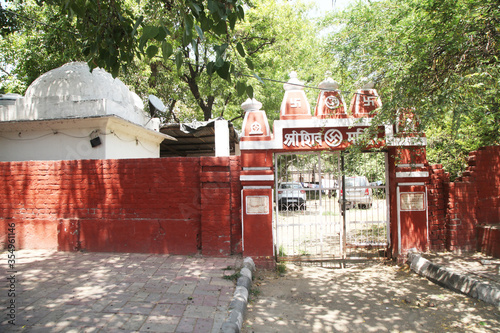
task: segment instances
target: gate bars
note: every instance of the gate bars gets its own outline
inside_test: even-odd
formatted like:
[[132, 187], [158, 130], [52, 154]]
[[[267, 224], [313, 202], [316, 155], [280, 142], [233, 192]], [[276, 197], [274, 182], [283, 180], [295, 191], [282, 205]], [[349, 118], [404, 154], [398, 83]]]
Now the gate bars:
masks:
[[[371, 258], [383, 256], [389, 243], [389, 229], [386, 162], [387, 158], [385, 153], [346, 154], [337, 152], [305, 152], [300, 154], [282, 153], [275, 154], [275, 204], [273, 212], [273, 235], [277, 257], [286, 260], [313, 261], [322, 260]], [[300, 205], [301, 197], [306, 201]]]

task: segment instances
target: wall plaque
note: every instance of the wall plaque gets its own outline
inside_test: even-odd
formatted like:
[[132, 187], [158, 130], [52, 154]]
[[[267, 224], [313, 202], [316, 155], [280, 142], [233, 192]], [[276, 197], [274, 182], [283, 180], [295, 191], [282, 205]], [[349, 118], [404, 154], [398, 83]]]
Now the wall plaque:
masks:
[[425, 209], [425, 193], [421, 192], [404, 192], [400, 193], [400, 210], [403, 211], [424, 211]]
[[246, 199], [246, 214], [249, 215], [265, 215], [269, 214], [269, 196], [247, 196]]

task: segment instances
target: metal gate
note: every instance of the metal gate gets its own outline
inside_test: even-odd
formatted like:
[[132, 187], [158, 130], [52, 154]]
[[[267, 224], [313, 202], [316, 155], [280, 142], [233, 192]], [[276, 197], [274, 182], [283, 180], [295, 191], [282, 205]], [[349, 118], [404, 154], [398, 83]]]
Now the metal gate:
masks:
[[274, 241], [278, 260], [323, 261], [371, 258], [384, 256], [389, 243], [389, 206], [387, 186], [387, 153], [379, 153], [311, 152], [298, 154], [283, 153], [275, 154], [275, 206], [273, 219]]

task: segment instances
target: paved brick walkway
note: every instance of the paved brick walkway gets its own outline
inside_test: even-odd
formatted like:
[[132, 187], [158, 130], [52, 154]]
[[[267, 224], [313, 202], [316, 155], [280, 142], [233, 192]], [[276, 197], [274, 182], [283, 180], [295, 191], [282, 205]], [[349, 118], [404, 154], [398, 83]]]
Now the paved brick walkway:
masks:
[[[228, 313], [228, 307], [235, 290], [235, 283], [223, 276], [234, 274], [234, 269], [242, 265], [242, 257], [216, 258], [145, 254], [101, 253], [73, 253], [49, 251], [22, 250], [16, 251], [15, 274], [15, 296], [8, 296], [12, 281], [3, 277], [0, 292], [0, 306], [2, 310], [0, 332], [204, 332], [218, 332]], [[9, 278], [7, 252], [2, 252], [0, 264], [5, 277]], [[15, 301], [15, 326], [8, 323], [9, 303]]]

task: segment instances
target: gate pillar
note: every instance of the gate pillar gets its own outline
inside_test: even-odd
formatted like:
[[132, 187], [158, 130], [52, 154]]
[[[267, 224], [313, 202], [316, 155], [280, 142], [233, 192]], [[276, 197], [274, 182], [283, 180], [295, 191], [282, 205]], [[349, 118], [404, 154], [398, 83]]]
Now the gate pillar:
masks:
[[241, 105], [246, 114], [242, 126], [243, 131], [240, 141], [246, 143], [246, 148], [241, 150], [241, 169], [240, 179], [242, 187], [242, 238], [243, 256], [251, 256], [256, 265], [260, 267], [274, 269], [276, 264], [274, 257], [273, 230], [272, 225], [274, 176], [272, 151], [264, 149], [260, 146], [272, 140], [268, 120], [264, 110], [260, 110], [262, 104], [254, 99], [249, 99]]
[[427, 195], [427, 186], [430, 180], [425, 148], [426, 142], [425, 135], [414, 128], [402, 128], [401, 123], [408, 123], [408, 119], [403, 119], [394, 127], [394, 133], [388, 133], [389, 160], [390, 211], [391, 256], [401, 261], [405, 259], [408, 252], [414, 251], [423, 252], [429, 250], [429, 227]]

